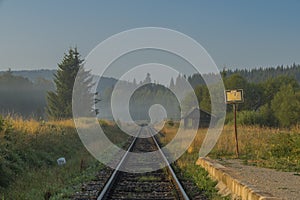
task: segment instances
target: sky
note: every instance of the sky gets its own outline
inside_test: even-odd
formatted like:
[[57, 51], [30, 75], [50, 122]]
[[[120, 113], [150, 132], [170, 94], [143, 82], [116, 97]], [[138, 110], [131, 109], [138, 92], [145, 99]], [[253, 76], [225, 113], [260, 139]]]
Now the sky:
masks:
[[283, 1], [275, 0], [264, 0], [242, 1], [234, 0], [204, 1], [148, 0], [113, 0], [107, 1], [53, 0], [49, 1], [31, 0], [0, 0], [0, 71], [10, 68], [14, 70], [37, 69], [56, 69], [64, 54], [71, 47], [77, 46], [83, 58], [99, 43], [112, 35], [129, 29], [141, 27], [163, 27], [179, 31], [193, 38], [205, 48], [220, 69], [224, 67], [231, 69], [240, 68], [270, 67], [280, 65], [300, 64], [300, 1], [294, 0]]

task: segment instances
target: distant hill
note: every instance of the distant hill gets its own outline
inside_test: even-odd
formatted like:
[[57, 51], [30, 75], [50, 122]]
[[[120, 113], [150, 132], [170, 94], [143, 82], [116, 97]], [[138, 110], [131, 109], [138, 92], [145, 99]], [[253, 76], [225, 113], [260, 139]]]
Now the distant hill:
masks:
[[[35, 82], [39, 79], [41, 78], [47, 80], [53, 80], [54, 74], [57, 71], [55, 70], [42, 69], [40, 70], [25, 70], [15, 71], [11, 71], [13, 75], [17, 76], [21, 76], [25, 78], [28, 78], [31, 82]], [[0, 71], [0, 75], [1, 75], [7, 71]]]
[[24, 117], [28, 117], [30, 116], [34, 117], [38, 119], [44, 117], [44, 108], [46, 105], [45, 95], [46, 96], [48, 90], [53, 90], [54, 86], [52, 81], [40, 78], [37, 78], [35, 82], [30, 81], [29, 78], [13, 74], [12, 70], [0, 74], [0, 114], [7, 114], [20, 115]]
[[[56, 70], [23, 70], [21, 71], [0, 71], [0, 113], [5, 115], [9, 113], [12, 114], [20, 115], [24, 117], [34, 117], [39, 118], [45, 116], [46, 98], [47, 92], [55, 89], [55, 85], [53, 81], [54, 75], [56, 72]], [[103, 98], [105, 91], [109, 91], [113, 88], [117, 81], [116, 79], [112, 78], [102, 77], [98, 85], [97, 90], [100, 95], [100, 99], [104, 99]]]
[[108, 77], [102, 77], [99, 82], [98, 85], [97, 90], [100, 94], [101, 96], [105, 91], [106, 90], [110, 89], [114, 87], [118, 80], [114, 78]]
[[[9, 112], [20, 114], [24, 116], [34, 115], [35, 116], [43, 116], [46, 103], [46, 99], [47, 91], [52, 90], [55, 88], [53, 81], [56, 70], [41, 69], [43, 70], [33, 70], [9, 71], [0, 71], [0, 97], [1, 95], [0, 104], [0, 113], [11, 113]], [[248, 81], [254, 83], [260, 83], [270, 78], [274, 78], [283, 75], [295, 78], [300, 84], [300, 65], [293, 64], [293, 65], [285, 67], [281, 66], [274, 68], [264, 68], [245, 70], [247, 69], [227, 70], [222, 73], [226, 73], [226, 77], [230, 77], [232, 75], [237, 73], [244, 77]], [[107, 118], [111, 117], [110, 102], [111, 102], [110, 98], [113, 89], [118, 80], [114, 78], [106, 77], [101, 77], [100, 81], [97, 87], [100, 97], [99, 109], [101, 110], [101, 117]], [[202, 85], [205, 83], [199, 74], [195, 74], [186, 78], [187, 79], [194, 88], [198, 85]], [[186, 76], [179, 75], [173, 83], [173, 87], [177, 88], [181, 88], [182, 83]], [[213, 74], [206, 74], [206, 78], [213, 80], [217, 77]], [[130, 86], [132, 83], [124, 81], [124, 85]], [[144, 103], [148, 98], [141, 99]], [[155, 96], [153, 93], [149, 96]], [[16, 85], [16, 87], [12, 86]]]
[[[294, 65], [284, 67], [283, 65], [277, 67], [263, 68], [246, 69], [226, 70], [226, 75], [229, 76], [233, 74], [237, 73], [244, 77], [247, 81], [252, 82], [262, 82], [270, 78], [274, 78], [278, 76], [283, 75], [294, 77], [300, 84], [300, 64], [292, 64]], [[28, 70], [12, 71], [12, 75], [21, 76], [29, 79], [30, 81], [35, 82], [40, 78], [47, 80], [51, 80], [52, 82], [56, 70], [43, 69], [39, 70]], [[102, 93], [108, 88], [113, 87], [116, 83], [118, 79], [106, 77], [102, 77], [99, 85], [98, 86], [98, 91]], [[204, 82], [200, 76], [196, 74], [188, 77], [189, 82], [191, 83], [193, 87], [199, 84], [204, 84]], [[214, 76], [210, 74], [204, 76], [208, 78], [214, 78]], [[6, 71], [0, 71], [1, 76]]]
[[[39, 79], [43, 79], [51, 81], [53, 81], [54, 75], [56, 72], [56, 70], [42, 69], [40, 70], [25, 70], [15, 71], [11, 71], [12, 75], [16, 76], [20, 76], [26, 78], [32, 82], [35, 83], [39, 82]], [[117, 79], [109, 77], [102, 77], [100, 80], [100, 82], [97, 89], [100, 93], [104, 92], [107, 88], [111, 88], [116, 84], [117, 80]], [[2, 75], [8, 71], [0, 71], [0, 75]]]

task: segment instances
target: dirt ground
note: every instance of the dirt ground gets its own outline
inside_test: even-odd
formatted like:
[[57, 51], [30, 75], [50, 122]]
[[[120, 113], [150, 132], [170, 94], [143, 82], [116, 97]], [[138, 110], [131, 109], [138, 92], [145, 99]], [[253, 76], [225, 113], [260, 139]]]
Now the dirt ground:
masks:
[[242, 161], [237, 159], [233, 160], [216, 160], [221, 164], [226, 167], [234, 170], [230, 170], [230, 174], [238, 179], [253, 185], [258, 189], [262, 191], [270, 193], [277, 197], [289, 200], [300, 200], [300, 173], [294, 172], [283, 172], [272, 169], [261, 168], [253, 166], [249, 166], [242, 164]]

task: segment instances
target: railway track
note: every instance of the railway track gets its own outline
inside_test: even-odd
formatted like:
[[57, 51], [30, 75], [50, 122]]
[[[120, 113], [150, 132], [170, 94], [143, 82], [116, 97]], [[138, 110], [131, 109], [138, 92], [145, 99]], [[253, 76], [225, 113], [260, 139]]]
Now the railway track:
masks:
[[[116, 200], [121, 199], [165, 199], [169, 200], [178, 199], [182, 199], [187, 200], [189, 198], [178, 180], [172, 168], [168, 165], [167, 167], [150, 172], [140, 173], [131, 173], [119, 171], [116, 170], [110, 178], [107, 184], [99, 195], [98, 199], [112, 199]], [[150, 152], [154, 151], [159, 150], [158, 144], [155, 138], [156, 137], [152, 137], [152, 131], [148, 128], [142, 128], [141, 132], [144, 134], [149, 134], [149, 137], [145, 138], [136, 138], [133, 142], [129, 150], [131, 152], [139, 153]], [[119, 165], [123, 165], [122, 168], [132, 168], [148, 166], [148, 164], [159, 163], [162, 161], [167, 162], [167, 161], [161, 150], [161, 158], [157, 157], [152, 159], [152, 163], [143, 163], [146, 161], [142, 160], [135, 162], [131, 162], [132, 159], [136, 159], [131, 155], [125, 155]]]
[[[142, 159], [137, 161], [134, 155], [126, 152], [115, 170], [107, 169], [110, 175], [108, 179], [107, 173], [103, 173], [107, 181], [99, 180], [101, 176], [88, 186], [85, 190], [85, 194], [72, 199], [81, 200], [99, 200], [103, 199], [107, 200], [112, 199], [116, 200], [123, 199], [150, 199], [171, 200], [175, 199], [184, 200], [190, 199], [185, 190], [186, 189], [192, 194], [191, 199], [207, 199], [195, 186], [192, 182], [187, 180], [183, 181], [183, 187], [170, 165], [162, 168], [157, 167], [158, 170], [149, 172], [135, 173], [124, 172], [124, 168], [133, 169], [141, 168], [156, 164], [160, 165], [168, 160], [160, 149], [158, 143], [153, 135], [153, 131], [150, 128], [142, 127], [139, 133], [150, 137], [143, 138], [135, 137], [129, 147], [127, 152], [142, 153], [151, 152], [159, 150], [160, 153], [150, 159]], [[153, 163], [146, 163], [150, 160]], [[88, 195], [92, 193], [92, 197]], [[123, 171], [118, 170], [123, 168]], [[96, 185], [92, 184], [97, 183]]]

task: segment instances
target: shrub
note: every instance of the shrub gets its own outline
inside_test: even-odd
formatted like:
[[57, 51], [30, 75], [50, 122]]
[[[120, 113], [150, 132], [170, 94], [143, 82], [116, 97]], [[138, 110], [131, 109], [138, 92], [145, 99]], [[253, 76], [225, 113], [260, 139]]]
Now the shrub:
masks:
[[[6, 187], [22, 173], [30, 168], [36, 169], [53, 165], [58, 157], [62, 155], [69, 157], [75, 152], [82, 147], [81, 143], [77, 135], [74, 127], [72, 128], [57, 124], [53, 126], [50, 124], [45, 125], [38, 122], [33, 123], [32, 120], [13, 119], [9, 117], [4, 118], [0, 117], [0, 125], [1, 129], [0, 134], [0, 189]], [[61, 134], [63, 131], [65, 134]]]
[[274, 97], [274, 98], [271, 103], [271, 106], [275, 116], [278, 120], [280, 125], [283, 127], [289, 127], [298, 123], [299, 123], [300, 113], [300, 98], [295, 92], [292, 86], [293, 85], [283, 85], [280, 89], [280, 90]]
[[270, 105], [271, 104], [266, 104], [262, 106], [261, 106], [259, 110], [259, 112], [261, 116], [261, 120], [260, 125], [264, 126], [275, 127], [273, 126], [278, 126], [278, 120], [275, 118], [274, 113], [271, 108]]
[[108, 127], [109, 125], [109, 124], [106, 120], [100, 119], [99, 122], [100, 126], [104, 128], [104, 127]]
[[[274, 114], [271, 108], [270, 109], [270, 105], [266, 104], [259, 109], [259, 111], [241, 111], [237, 113], [237, 123], [243, 125], [253, 125], [266, 126], [273, 127], [278, 125], [278, 122], [274, 115]], [[227, 124], [230, 122], [233, 122], [233, 115], [234, 114], [230, 113], [229, 114], [226, 118]]]
[[251, 125], [260, 124], [262, 120], [261, 117], [260, 113], [255, 111], [241, 111], [243, 112], [239, 112], [237, 117], [237, 121], [239, 124], [246, 125]]
[[172, 126], [170, 127], [174, 126], [174, 122], [171, 118], [171, 120], [167, 120], [169, 121], [167, 122], [169, 126]]

